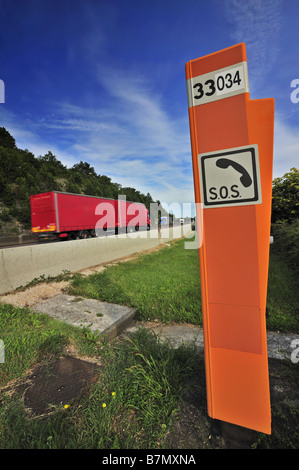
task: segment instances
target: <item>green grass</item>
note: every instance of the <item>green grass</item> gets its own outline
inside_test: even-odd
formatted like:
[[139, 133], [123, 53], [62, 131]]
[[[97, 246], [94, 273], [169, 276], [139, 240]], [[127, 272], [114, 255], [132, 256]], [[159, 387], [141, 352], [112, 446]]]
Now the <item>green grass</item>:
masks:
[[299, 334], [299, 312], [298, 308], [299, 304], [299, 293], [298, 278], [292, 269], [285, 260], [282, 255], [275, 253], [271, 253], [270, 256], [268, 284], [267, 306], [268, 308], [267, 329], [284, 332], [290, 332]]
[[[158, 252], [144, 255], [135, 260], [106, 268], [103, 272], [86, 277], [79, 275], [74, 276], [69, 289], [69, 293], [83, 297], [87, 297], [109, 302], [127, 305], [136, 308], [139, 320], [158, 320], [167, 323], [173, 322], [178, 323], [182, 322], [202, 325], [200, 278], [198, 250], [184, 250], [184, 241], [181, 240]], [[299, 333], [299, 319], [298, 310], [299, 292], [297, 278], [292, 269], [286, 262], [282, 255], [271, 252], [270, 257], [267, 304], [268, 310], [267, 329], [285, 332]]]
[[197, 368], [195, 348], [183, 346], [176, 350], [169, 348], [167, 344], [162, 344], [156, 336], [144, 329], [140, 329], [133, 337], [107, 353], [105, 360], [105, 371], [103, 380], [95, 387], [85, 403], [87, 405], [83, 420], [87, 429], [93, 428], [95, 432], [93, 437], [89, 436], [89, 446], [95, 448], [125, 448], [129, 449], [144, 448], [158, 448], [163, 446], [163, 439], [165, 432], [169, 427], [173, 414], [178, 407], [182, 389], [188, 375]]
[[0, 387], [4, 385], [11, 380], [22, 377], [25, 371], [41, 361], [51, 360], [54, 357], [58, 357], [64, 350], [68, 344], [74, 343], [81, 354], [92, 354], [95, 349], [95, 344], [90, 335], [90, 331], [76, 328], [55, 320], [47, 315], [35, 313], [25, 308], [17, 308], [11, 305], [4, 304], [0, 304], [0, 339], [4, 342], [5, 350], [5, 362], [0, 365]]
[[194, 346], [182, 346], [175, 350], [160, 342], [154, 334], [144, 329], [139, 329], [131, 339], [113, 347], [107, 345], [102, 348], [102, 359], [105, 367], [100, 380], [78, 400], [72, 403], [67, 410], [61, 409], [46, 418], [33, 419], [26, 413], [19, 397], [6, 398], [0, 409], [0, 448], [13, 449], [58, 449], [128, 449], [163, 448], [163, 439], [170, 426], [174, 412], [178, 407], [182, 390], [188, 376], [196, 371], [199, 365]]
[[197, 250], [184, 250], [184, 241], [177, 241], [160, 251], [140, 256], [135, 260], [106, 268], [103, 272], [84, 277], [80, 275], [74, 276], [68, 292], [79, 296], [92, 298], [113, 303], [123, 304], [137, 309], [138, 319], [148, 321], [158, 319], [163, 322], [184, 322], [198, 325], [202, 324], [200, 283], [198, 254]]

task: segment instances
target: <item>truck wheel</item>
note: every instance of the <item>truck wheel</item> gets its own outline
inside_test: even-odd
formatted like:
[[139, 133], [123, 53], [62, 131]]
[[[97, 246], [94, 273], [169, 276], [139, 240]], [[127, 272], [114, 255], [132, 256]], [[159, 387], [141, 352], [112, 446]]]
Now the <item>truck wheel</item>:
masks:
[[80, 230], [78, 236], [79, 234], [79, 239], [85, 239], [89, 236], [88, 235], [87, 231], [83, 230]]

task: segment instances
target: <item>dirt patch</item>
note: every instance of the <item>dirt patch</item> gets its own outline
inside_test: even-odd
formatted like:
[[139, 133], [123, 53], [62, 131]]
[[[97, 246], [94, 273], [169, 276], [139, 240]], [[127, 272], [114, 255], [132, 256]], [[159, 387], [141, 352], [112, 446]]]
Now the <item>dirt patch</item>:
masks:
[[33, 306], [38, 302], [51, 298], [55, 296], [64, 291], [64, 290], [68, 285], [68, 281], [64, 281], [60, 282], [44, 282], [37, 285], [31, 287], [23, 291], [18, 291], [0, 297], [1, 302], [10, 304], [16, 307], [20, 307], [25, 308]]
[[24, 406], [28, 409], [36, 416], [46, 414], [60, 407], [64, 407], [65, 405], [69, 405], [72, 400], [78, 399], [83, 390], [89, 385], [95, 383], [100, 374], [100, 365], [85, 361], [72, 357], [62, 357], [54, 362], [46, 365], [40, 365], [34, 370], [22, 385], [18, 386], [16, 392], [24, 392]]

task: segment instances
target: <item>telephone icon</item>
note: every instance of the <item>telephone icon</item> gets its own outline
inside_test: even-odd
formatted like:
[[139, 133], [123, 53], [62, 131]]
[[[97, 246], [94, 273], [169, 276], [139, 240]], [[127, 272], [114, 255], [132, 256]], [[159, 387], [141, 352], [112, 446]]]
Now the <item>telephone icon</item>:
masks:
[[238, 163], [232, 160], [225, 158], [221, 158], [216, 161], [216, 165], [217, 167], [225, 169], [231, 166], [238, 172], [241, 173], [240, 181], [245, 188], [249, 187], [252, 183], [252, 178], [244, 167]]

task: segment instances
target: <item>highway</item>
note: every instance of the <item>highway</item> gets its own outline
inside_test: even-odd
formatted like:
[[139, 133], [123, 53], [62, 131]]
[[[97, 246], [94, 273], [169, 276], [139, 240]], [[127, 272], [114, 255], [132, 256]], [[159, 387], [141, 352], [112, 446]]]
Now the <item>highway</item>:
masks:
[[173, 240], [181, 238], [191, 232], [191, 225], [189, 225], [147, 231], [93, 238], [82, 240], [25, 243], [20, 245], [0, 249], [0, 295], [10, 292], [21, 286], [25, 286], [35, 278], [52, 276], [56, 276], [65, 271], [76, 272], [86, 268], [109, 262], [140, 252], [150, 249]]

